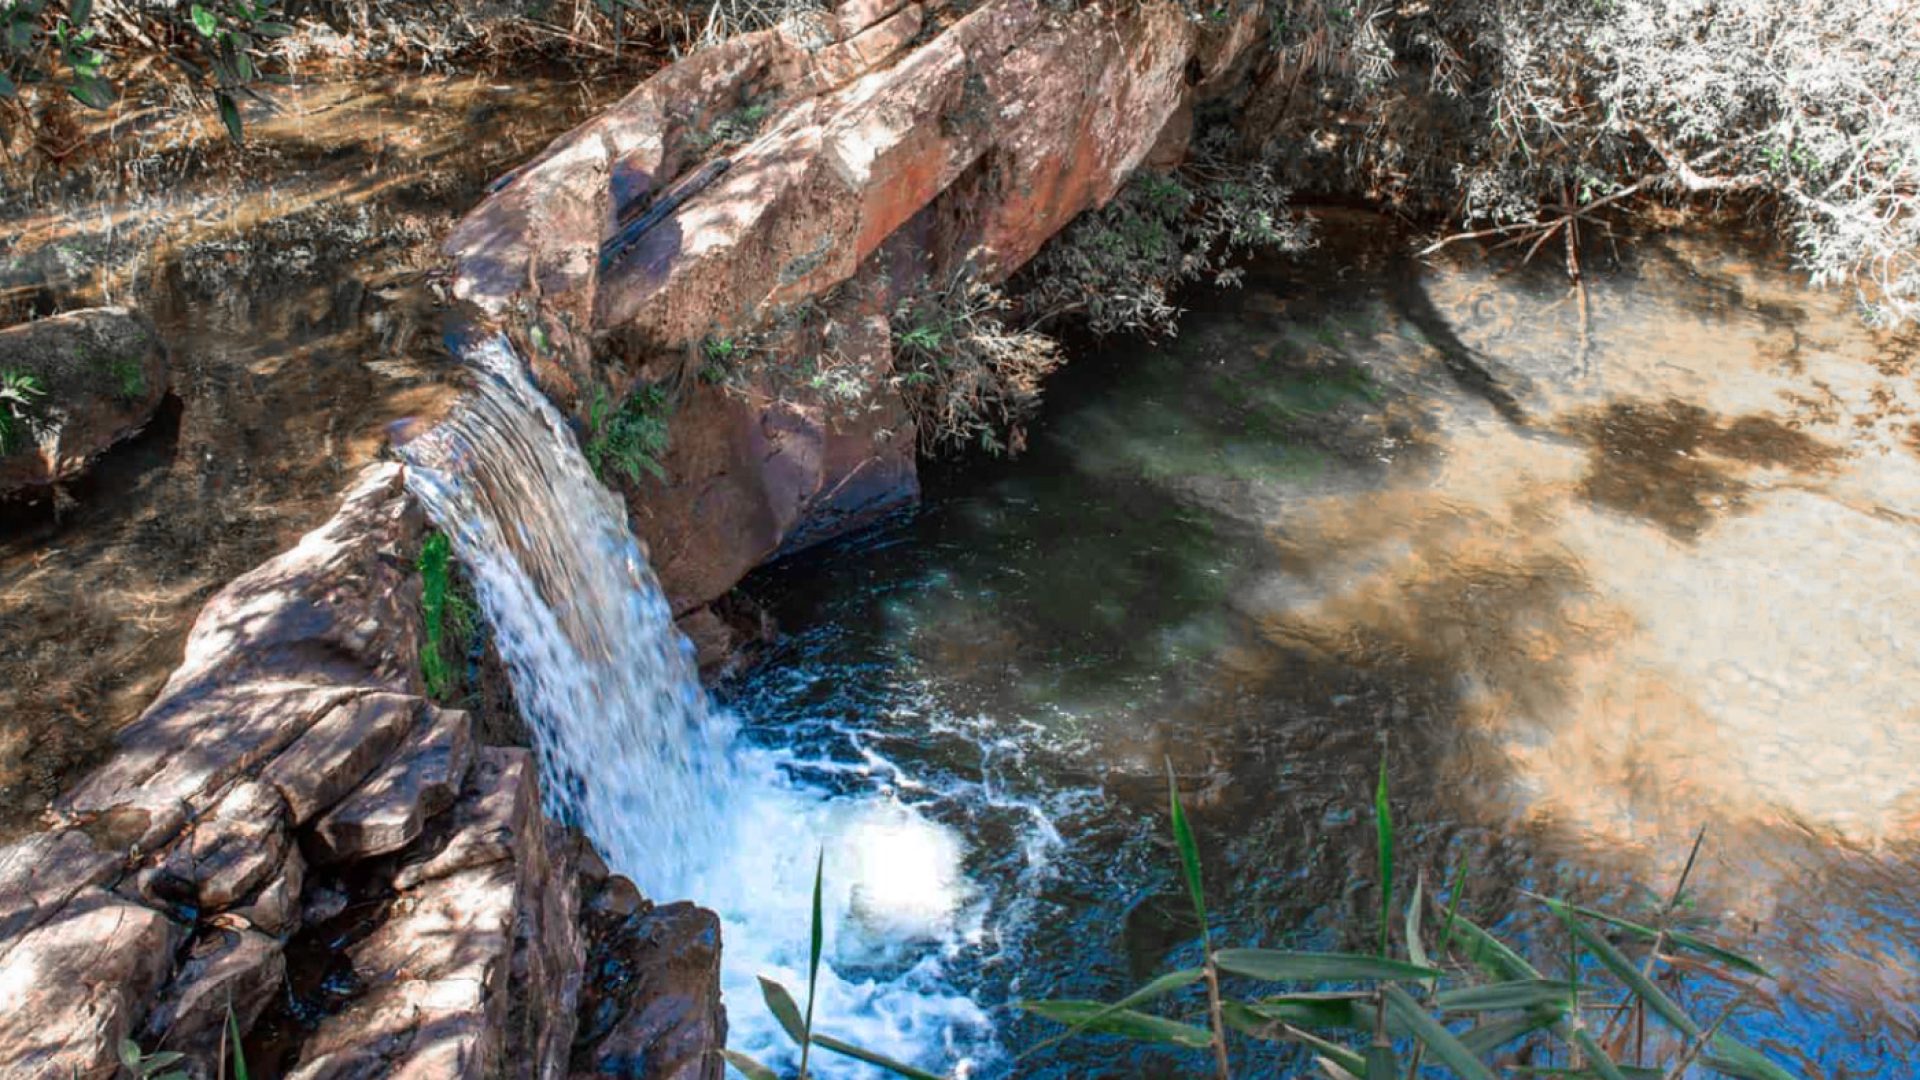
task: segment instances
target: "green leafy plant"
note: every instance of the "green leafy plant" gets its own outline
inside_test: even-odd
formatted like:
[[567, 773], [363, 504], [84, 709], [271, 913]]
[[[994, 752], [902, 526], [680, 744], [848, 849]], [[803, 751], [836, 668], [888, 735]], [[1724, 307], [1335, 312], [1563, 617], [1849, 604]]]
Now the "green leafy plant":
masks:
[[16, 369], [0, 370], [0, 453], [12, 453], [24, 444], [33, 424], [31, 413], [35, 400], [45, 395], [44, 385], [36, 375]]
[[135, 1041], [129, 1038], [123, 1038], [117, 1048], [120, 1063], [139, 1080], [189, 1080], [189, 1074], [183, 1069], [173, 1067], [184, 1059], [185, 1054], [175, 1051], [167, 1051], [145, 1054]]
[[[1566, 928], [1570, 947], [1564, 973], [1552, 978], [1459, 910], [1468, 867], [1464, 860], [1454, 875], [1439, 934], [1430, 940], [1424, 918], [1435, 902], [1417, 878], [1402, 919], [1405, 956], [1390, 955], [1394, 836], [1385, 758], [1374, 793], [1376, 861], [1383, 876], [1378, 955], [1216, 947], [1206, 903], [1200, 851], [1169, 764], [1169, 814], [1181, 879], [1198, 923], [1202, 958], [1198, 965], [1160, 975], [1118, 1000], [1026, 1000], [1014, 1005], [1066, 1029], [1021, 1052], [1017, 1063], [1078, 1035], [1104, 1035], [1207, 1053], [1217, 1080], [1230, 1080], [1235, 1039], [1303, 1046], [1325, 1080], [1414, 1080], [1430, 1068], [1464, 1080], [1492, 1080], [1497, 1075], [1553, 1075], [1608, 1080], [1678, 1077], [1696, 1064], [1737, 1080], [1792, 1080], [1791, 1073], [1721, 1030], [1741, 997], [1708, 1024], [1697, 1022], [1663, 989], [1654, 969], [1665, 961], [1676, 974], [1718, 963], [1720, 979], [1772, 977], [1759, 962], [1668, 924], [1679, 909], [1702, 841], [1697, 840], [1673, 892], [1650, 925], [1528, 893]], [[766, 1004], [802, 1052], [799, 1077], [808, 1077], [810, 1046], [837, 1051], [912, 1080], [940, 1080], [936, 1075], [813, 1031], [813, 1002], [822, 943], [821, 866], [816, 866], [807, 1009], [800, 1009], [782, 985], [761, 979]], [[739, 1052], [720, 1051], [748, 1080], [779, 1080], [780, 1073]], [[1167, 1015], [1148, 1008], [1204, 984], [1205, 999]], [[1640, 1036], [1649, 1017], [1670, 1029], [1674, 1039], [1650, 1054]], [[1226, 978], [1270, 988], [1250, 997], [1229, 996], [1222, 985]], [[1648, 948], [1638, 963], [1609, 934]], [[1610, 985], [1586, 980], [1596, 975], [1612, 978]]]
[[665, 481], [666, 474], [661, 461], [670, 444], [666, 393], [660, 386], [649, 385], [641, 388], [616, 406], [605, 388], [596, 386], [589, 401], [588, 418], [589, 435], [583, 450], [596, 474], [604, 481], [610, 470], [638, 484], [646, 473]]
[[925, 286], [897, 306], [891, 321], [894, 334], [894, 371], [891, 378], [913, 416], [924, 451], [977, 447], [995, 455], [1023, 449], [1025, 424], [1039, 408], [1043, 380], [1065, 362], [1057, 341], [1037, 331], [1012, 327], [1006, 322], [1011, 306], [1003, 293], [963, 271], [939, 287]]
[[243, 135], [238, 99], [255, 94], [254, 86], [279, 79], [265, 72], [268, 42], [292, 33], [293, 27], [276, 19], [275, 0], [212, 0], [208, 3], [148, 5], [116, 10], [108, 27], [94, 25], [93, 0], [0, 0], [0, 102], [16, 120], [32, 124], [35, 118], [22, 101], [22, 91], [36, 86], [57, 90], [90, 109], [108, 109], [120, 95], [107, 70], [108, 58], [122, 38], [164, 51], [165, 58], [198, 85], [210, 91], [227, 132], [237, 142]]
[[456, 656], [477, 632], [478, 624], [473, 607], [456, 587], [452, 569], [451, 540], [442, 532], [434, 531], [423, 542], [417, 565], [422, 581], [423, 641], [420, 652], [420, 666], [429, 696], [445, 704], [462, 681], [458, 669], [447, 657], [450, 645], [455, 645]]

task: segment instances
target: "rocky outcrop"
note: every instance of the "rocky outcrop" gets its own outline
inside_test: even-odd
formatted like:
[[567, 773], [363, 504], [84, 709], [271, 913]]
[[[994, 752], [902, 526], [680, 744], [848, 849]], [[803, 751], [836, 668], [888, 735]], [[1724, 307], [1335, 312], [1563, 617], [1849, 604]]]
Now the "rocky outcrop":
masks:
[[102, 451], [145, 428], [166, 396], [170, 385], [167, 353], [154, 326], [145, 317], [120, 307], [79, 310], [0, 331], [0, 417], [0, 496], [75, 479]]
[[[989, 281], [1009, 275], [1078, 214], [1107, 202], [1142, 163], [1179, 160], [1195, 103], [1237, 84], [1241, 62], [1264, 31], [1256, 5], [1226, 5], [1204, 20], [1173, 0], [1065, 6], [1034, 0], [984, 0], [962, 16], [939, 3], [848, 0], [820, 19], [734, 39], [668, 68], [517, 172], [448, 239], [457, 293], [526, 342], [536, 377], [556, 399], [582, 404], [589, 384], [646, 380], [681, 388], [663, 480], [634, 486], [628, 503], [677, 612], [710, 602], [761, 560], [854, 527], [916, 497], [914, 432], [893, 383], [890, 313], [908, 291], [966, 268]], [[737, 135], [746, 115], [760, 126], [717, 151], [730, 165], [642, 234], [622, 229], [684, 176], [710, 177], [702, 162], [721, 133]], [[863, 388], [861, 408], [848, 410], [782, 381], [782, 368], [820, 369], [830, 360], [838, 374]], [[728, 352], [753, 335], [761, 360], [723, 387], [690, 377], [723, 341]]]
[[[193, 1075], [212, 1075], [229, 1025], [248, 1033], [254, 1074], [304, 1078], [566, 1076], [572, 1059], [590, 929], [633, 939], [590, 943], [598, 951], [650, 948], [646, 929], [583, 917], [581, 897], [633, 886], [608, 875], [577, 838], [545, 817], [529, 751], [476, 746], [471, 718], [425, 700], [417, 676], [419, 514], [404, 490], [399, 465], [380, 465], [361, 475], [334, 518], [282, 555], [233, 582], [205, 607], [188, 640], [186, 660], [148, 710], [123, 733], [117, 754], [56, 804], [50, 829], [0, 851], [0, 1074], [25, 1078], [114, 1076], [123, 1037], [148, 1050], [181, 1050]], [[348, 992], [310, 995], [294, 1019], [285, 1004], [317, 959]], [[616, 988], [593, 990], [596, 1009], [645, 1004]], [[725, 1021], [700, 1029], [717, 1039]]]

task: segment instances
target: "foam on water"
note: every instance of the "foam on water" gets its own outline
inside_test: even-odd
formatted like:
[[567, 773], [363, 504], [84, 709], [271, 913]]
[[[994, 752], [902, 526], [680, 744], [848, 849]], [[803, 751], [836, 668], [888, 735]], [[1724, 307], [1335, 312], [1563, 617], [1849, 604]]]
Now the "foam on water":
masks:
[[[614, 867], [659, 901], [691, 897], [723, 918], [724, 986], [732, 1047], [772, 1061], [788, 1056], [787, 1043], [762, 1005], [755, 976], [768, 975], [803, 996], [815, 857], [825, 851], [826, 965], [820, 976], [815, 1028], [900, 1059], [942, 1065], [994, 1053], [986, 1015], [950, 986], [946, 965], [978, 932], [979, 907], [962, 869], [963, 847], [958, 835], [884, 793], [836, 797], [792, 779], [781, 753], [736, 745], [737, 720], [713, 706], [698, 681], [691, 646], [674, 626], [669, 605], [626, 521], [623, 506], [596, 480], [561, 415], [536, 391], [507, 342], [495, 337], [462, 351], [477, 384], [448, 420], [404, 447], [409, 487], [450, 538], [474, 585], [533, 739], [549, 812], [582, 828]], [[865, 1074], [866, 1067], [815, 1058], [820, 1076]]]

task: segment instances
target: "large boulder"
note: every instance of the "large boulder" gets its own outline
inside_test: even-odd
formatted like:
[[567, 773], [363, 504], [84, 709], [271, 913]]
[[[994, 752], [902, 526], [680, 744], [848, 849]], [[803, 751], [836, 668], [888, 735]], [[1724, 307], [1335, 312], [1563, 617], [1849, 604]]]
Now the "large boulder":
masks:
[[[697, 610], [765, 559], [852, 529], [917, 498], [914, 431], [895, 384], [888, 316], [906, 293], [965, 267], [989, 281], [1007, 277], [1077, 216], [1110, 200], [1137, 167], [1180, 159], [1196, 101], [1227, 91], [1263, 30], [1258, 5], [1227, 5], [1203, 20], [1175, 0], [1086, 5], [1068, 12], [1041, 0], [986, 0], [958, 18], [935, 3], [846, 0], [827, 17], [789, 29], [746, 35], [669, 67], [507, 179], [448, 239], [456, 292], [521, 340], [541, 386], [584, 419], [600, 381], [669, 383], [681, 388], [662, 479], [623, 484], [639, 532], [677, 612]], [[752, 340], [757, 358], [740, 379], [696, 379], [708, 343]], [[663, 191], [686, 192], [684, 201], [630, 243], [608, 243]], [[821, 371], [831, 357], [836, 380], [858, 384], [857, 408], [782, 371]], [[742, 115], [758, 118], [743, 138], [711, 146]]]
[[75, 479], [103, 451], [147, 426], [170, 388], [167, 353], [154, 326], [144, 316], [120, 307], [80, 310], [0, 330], [0, 426], [0, 496]]

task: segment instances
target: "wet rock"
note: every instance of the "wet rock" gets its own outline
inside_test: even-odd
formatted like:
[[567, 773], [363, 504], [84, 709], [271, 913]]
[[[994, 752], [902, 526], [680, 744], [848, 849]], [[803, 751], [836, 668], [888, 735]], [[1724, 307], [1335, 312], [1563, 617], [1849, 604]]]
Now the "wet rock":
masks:
[[304, 824], [352, 790], [396, 747], [413, 726], [422, 703], [419, 699], [393, 694], [367, 694], [342, 703], [327, 712], [263, 770], [262, 777], [277, 787], [285, 798], [296, 824]]
[[102, 451], [146, 427], [169, 389], [167, 353], [151, 321], [122, 307], [79, 310], [0, 331], [0, 371], [34, 378], [38, 391], [10, 410], [0, 447], [0, 495], [74, 479]]
[[285, 975], [285, 960], [280, 941], [254, 930], [216, 930], [195, 942], [187, 959], [146, 1021], [142, 1047], [182, 1051], [194, 1057], [203, 1068], [217, 1061], [230, 1007], [239, 1030], [247, 1032], [281, 986]]
[[689, 903], [674, 903], [629, 916], [591, 915], [588, 970], [594, 974], [582, 996], [583, 1029], [574, 1054], [572, 1076], [577, 1080], [600, 1077], [643, 1077], [649, 1080], [721, 1080], [724, 1066], [710, 1048], [725, 1045], [726, 1021], [719, 990], [720, 924], [716, 914]]
[[286, 805], [272, 786], [251, 780], [234, 784], [207, 815], [198, 820], [165, 856], [156, 872], [172, 880], [184, 883], [201, 909], [215, 911], [228, 907], [250, 894], [278, 872], [288, 846]]
[[465, 712], [430, 710], [404, 746], [347, 798], [315, 824], [311, 836], [315, 857], [328, 862], [367, 858], [400, 850], [420, 835], [428, 819], [450, 807], [465, 778], [473, 755], [471, 720]]
[[0, 1076], [29, 1078], [93, 1077], [112, 1071], [118, 1040], [128, 1036], [167, 976], [179, 928], [161, 913], [94, 888], [70, 900], [38, 928], [7, 942], [0, 953]]

